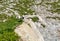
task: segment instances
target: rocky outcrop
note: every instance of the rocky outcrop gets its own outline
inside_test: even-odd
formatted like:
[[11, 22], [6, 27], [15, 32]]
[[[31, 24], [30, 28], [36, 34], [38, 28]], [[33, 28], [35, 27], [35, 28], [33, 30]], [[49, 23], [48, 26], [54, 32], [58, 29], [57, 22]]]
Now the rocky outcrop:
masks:
[[[32, 29], [32, 27], [29, 26], [27, 23], [23, 23], [23, 24], [18, 26], [17, 28], [15, 29], [15, 31], [22, 38], [23, 41], [44, 41], [44, 40], [42, 36], [41, 33], [37, 33], [37, 30], [36, 29], [34, 30], [34, 29]], [[32, 25], [32, 24], [31, 25]], [[33, 27], [34, 28], [34, 27]], [[36, 30], [36, 31], [35, 30]]]

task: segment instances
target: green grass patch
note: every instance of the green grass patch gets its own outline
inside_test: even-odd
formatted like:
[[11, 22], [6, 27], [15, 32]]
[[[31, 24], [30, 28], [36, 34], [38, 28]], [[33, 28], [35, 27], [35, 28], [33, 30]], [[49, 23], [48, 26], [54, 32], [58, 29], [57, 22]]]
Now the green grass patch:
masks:
[[40, 19], [38, 17], [34, 17], [30, 19], [32, 19], [32, 21], [36, 22]]
[[18, 41], [18, 37], [19, 38], [15, 33], [14, 30], [18, 24], [19, 25], [22, 24], [23, 20], [21, 19], [17, 19], [13, 17], [12, 17], [7, 20], [9, 21], [4, 22], [0, 22], [0, 41]]

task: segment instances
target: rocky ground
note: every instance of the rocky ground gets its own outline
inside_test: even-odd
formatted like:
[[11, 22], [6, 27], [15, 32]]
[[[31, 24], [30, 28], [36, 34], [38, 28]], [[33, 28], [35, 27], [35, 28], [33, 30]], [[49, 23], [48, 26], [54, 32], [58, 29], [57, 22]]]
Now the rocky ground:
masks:
[[[19, 26], [15, 30], [16, 33], [22, 38], [23, 41], [44, 41], [44, 40], [42, 36], [41, 33], [39, 33], [37, 32], [38, 30], [34, 29], [35, 28], [35, 25], [33, 26], [33, 23], [32, 26], [29, 26], [28, 23], [25, 23], [25, 22], [22, 25]], [[29, 22], [30, 25], [31, 25], [30, 23], [31, 23], [31, 21], [26, 21]], [[34, 27], [32, 28], [32, 27]], [[37, 33], [38, 33], [38, 34]]]
[[[36, 13], [37, 14], [42, 18], [47, 25], [43, 26], [45, 24], [41, 25], [43, 24], [40, 22], [35, 23], [37, 27], [42, 34], [44, 38], [45, 41], [60, 41], [60, 37], [59, 32], [60, 34], [59, 30], [60, 32], [60, 22], [59, 17], [60, 19], [60, 12], [59, 14], [57, 13], [53, 13], [49, 11], [46, 10], [49, 9], [50, 7], [51, 10], [50, 6], [48, 6], [49, 8], [46, 8], [44, 5], [45, 3], [44, 2], [42, 3], [43, 5], [40, 5], [33, 7], [35, 9]], [[58, 0], [53, 1], [55, 0], [50, 0], [53, 2], [57, 1]], [[37, 0], [38, 3], [40, 0]], [[48, 0], [48, 2], [49, 2], [49, 1]], [[60, 11], [60, 8], [59, 9]], [[50, 19], [50, 17], [51, 17], [51, 18]]]
[[[32, 24], [30, 23], [31, 26], [34, 26], [34, 27], [31, 28], [34, 29], [37, 31], [37, 35], [39, 36], [39, 34], [38, 33], [40, 32], [42, 35], [44, 39], [44, 41], [60, 41], [60, 0], [34, 0], [34, 2], [33, 1], [29, 1], [29, 0], [26, 1], [25, 0], [9, 0], [7, 1], [7, 0], [4, 1], [2, 0], [2, 1], [0, 1], [0, 16], [1, 14], [6, 14], [8, 17], [14, 16], [14, 18], [17, 18], [18, 19], [22, 18], [23, 17], [23, 20], [24, 22], [27, 22], [27, 19], [31, 19], [32, 20], [32, 17], [36, 16], [36, 17], [38, 17], [39, 19], [38, 21], [35, 22], [32, 22]], [[2, 18], [2, 20], [3, 22], [7, 21], [9, 18], [7, 18], [5, 19], [5, 17], [4, 18]], [[1, 19], [0, 19], [0, 22], [1, 22]], [[34, 24], [34, 25], [31, 25]], [[29, 3], [27, 4], [27, 3]], [[36, 25], [34, 26], [34, 25]], [[35, 27], [36, 26], [36, 28]], [[2, 1], [3, 1], [3, 2]], [[31, 3], [32, 2], [32, 3]], [[32, 14], [31, 14], [32, 13]], [[0, 17], [1, 18], [1, 17]], [[27, 41], [27, 40], [26, 41]]]

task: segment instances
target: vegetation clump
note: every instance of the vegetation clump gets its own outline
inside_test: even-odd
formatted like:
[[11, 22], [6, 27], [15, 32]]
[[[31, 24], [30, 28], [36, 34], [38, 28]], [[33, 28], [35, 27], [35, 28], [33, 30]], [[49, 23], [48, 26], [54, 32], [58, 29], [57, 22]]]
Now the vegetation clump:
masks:
[[7, 20], [9, 21], [4, 22], [0, 22], [0, 41], [18, 41], [19, 38], [17, 34], [15, 34], [14, 30], [16, 26], [22, 24], [23, 20], [22, 22], [22, 18], [21, 20], [19, 19], [17, 19], [13, 17], [12, 17]]
[[34, 17], [30, 19], [32, 19], [32, 21], [36, 22], [40, 19], [38, 17]]
[[43, 28], [47, 27], [43, 24], [41, 24]]
[[20, 15], [23, 16], [21, 15], [26, 15], [31, 14], [32, 15], [34, 11], [34, 9], [33, 11], [30, 7], [34, 4], [34, 0], [19, 0], [19, 2], [15, 4], [17, 5], [13, 6], [15, 7], [11, 9], [17, 10]]
[[57, 19], [60, 20], [60, 17], [54, 16], [56, 17], [48, 17], [50, 16], [46, 17], [47, 18]]

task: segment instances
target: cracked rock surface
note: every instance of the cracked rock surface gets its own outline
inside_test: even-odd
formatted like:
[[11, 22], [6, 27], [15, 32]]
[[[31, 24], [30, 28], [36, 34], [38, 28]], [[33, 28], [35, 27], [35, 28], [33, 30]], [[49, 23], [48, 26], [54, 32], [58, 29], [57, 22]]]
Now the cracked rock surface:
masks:
[[[42, 18], [42, 20], [44, 20], [44, 21], [47, 25], [45, 25], [46, 27], [44, 27], [43, 25], [41, 25], [42, 23], [40, 22], [35, 23], [40, 32], [42, 33], [43, 36], [45, 41], [60, 41], [60, 36], [59, 33], [60, 33], [60, 19], [59, 18], [60, 18], [60, 13], [58, 14], [58, 12], [55, 13], [55, 12], [52, 13], [52, 12], [48, 11], [48, 9], [50, 8], [51, 9], [50, 6], [49, 6], [50, 4], [48, 4], [50, 2], [53, 4], [52, 2], [55, 2], [56, 1], [57, 2], [58, 0], [50, 0], [50, 1], [46, 1], [46, 0], [44, 0], [45, 2], [42, 2], [42, 4], [41, 5], [38, 5], [36, 6], [35, 4], [34, 6], [31, 7], [35, 9], [36, 14], [40, 15], [41, 18]], [[48, 4], [48, 6], [49, 8], [47, 8], [45, 3], [48, 2], [47, 4]], [[38, 0], [35, 0], [39, 2]], [[37, 25], [38, 23], [39, 25]], [[58, 8], [58, 7], [55, 7]], [[59, 8], [60, 11], [60, 8]], [[55, 10], [53, 9], [53, 10]], [[54, 3], [55, 4], [55, 3]]]

